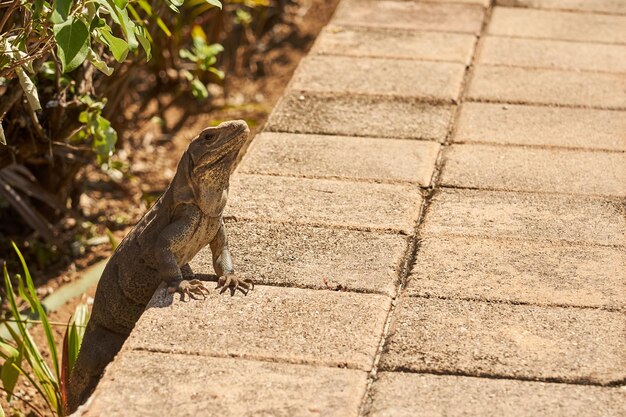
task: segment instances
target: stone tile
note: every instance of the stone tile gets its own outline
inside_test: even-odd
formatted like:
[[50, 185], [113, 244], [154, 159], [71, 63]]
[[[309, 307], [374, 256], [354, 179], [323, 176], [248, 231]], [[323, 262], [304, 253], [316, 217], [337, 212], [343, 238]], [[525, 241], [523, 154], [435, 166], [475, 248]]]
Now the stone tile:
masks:
[[239, 168], [240, 173], [352, 179], [395, 182], [402, 181], [415, 183], [421, 186], [430, 185], [440, 147], [438, 143], [409, 140], [334, 136], [302, 135], [287, 133], [263, 133], [256, 137], [251, 147]]
[[580, 13], [531, 9], [496, 7], [492, 15], [487, 34], [527, 38], [535, 38], [592, 42], [618, 43], [622, 44], [626, 43], [626, 16], [619, 16], [599, 14]]
[[321, 93], [360, 94], [415, 98], [452, 103], [456, 101], [459, 95], [465, 69], [464, 64], [440, 62], [397, 60], [378, 58], [363, 58], [313, 55], [302, 60], [290, 84], [291, 88], [295, 90]]
[[596, 71], [622, 73], [626, 73], [626, 60], [622, 58], [626, 55], [626, 45], [583, 43], [578, 42], [512, 38], [488, 36], [484, 39], [478, 61], [480, 64], [484, 64], [574, 70]]
[[355, 25], [369, 27], [379, 27], [396, 29], [429, 30], [472, 33], [479, 34], [484, 16], [484, 10], [480, 5], [462, 4], [405, 1], [369, 0], [343, 0], [339, 5], [334, 15], [332, 23], [343, 25]]
[[564, 305], [584, 307], [600, 307], [626, 310], [626, 253], [623, 247], [618, 248], [564, 244], [555, 245], [531, 241], [501, 240], [463, 237], [434, 236], [424, 238], [421, 242], [414, 267], [407, 288], [407, 294], [416, 296], [473, 299], [542, 305]]
[[589, 309], [550, 308], [453, 300], [428, 299], [408, 297], [400, 302], [381, 360], [382, 370], [408, 370], [420, 372], [547, 380], [577, 383], [610, 384], [626, 378], [626, 318], [623, 313]]
[[379, 229], [399, 231], [409, 234], [413, 230], [423, 200], [419, 189], [416, 185], [393, 184], [382, 184], [316, 179], [311, 179], [239, 174], [231, 178], [229, 202], [224, 214], [240, 219], [321, 225], [340, 226], [364, 229]]
[[507, 102], [526, 104], [549, 104], [622, 109], [626, 108], [626, 94], [615, 93], [626, 90], [626, 77], [622, 74], [617, 74], [562, 71], [556, 70], [504, 67], [484, 66], [478, 65], [469, 84], [468, 95], [469, 100]]
[[232, 296], [211, 291], [207, 298], [182, 302], [178, 294], [171, 295], [164, 286], [156, 292], [125, 345], [126, 349], [155, 351], [217, 357], [233, 357], [351, 368], [369, 371], [372, 366], [390, 305], [390, 298], [386, 296], [358, 293], [258, 286], [245, 297], [240, 294]]
[[334, 25], [325, 28], [317, 39], [311, 52], [320, 54], [405, 59], [418, 59], [440, 61], [458, 62], [468, 65], [471, 61], [476, 39], [474, 35], [457, 33], [413, 31], [357, 27], [345, 27]]
[[252, 361], [228, 358], [200, 358], [193, 356], [134, 351], [125, 351], [107, 371], [85, 412], [78, 415], [87, 417], [92, 416], [169, 416], [188, 417], [273, 415], [306, 416], [328, 415], [357, 416], [361, 398], [365, 393], [366, 373], [360, 371]]
[[504, 144], [561, 146], [568, 147], [626, 151], [626, 112], [604, 110], [501, 104], [479, 103], [463, 103], [454, 138], [455, 142], [482, 142]]
[[445, 140], [454, 108], [450, 105], [435, 105], [394, 98], [359, 96], [327, 96], [303, 92], [301, 93], [289, 93], [284, 96], [271, 115], [266, 126], [266, 130], [300, 133], [415, 139], [433, 140], [441, 142]]
[[[226, 226], [229, 245], [233, 254], [235, 268], [238, 275], [251, 279], [258, 284], [264, 284], [322, 289], [342, 287], [351, 291], [380, 293], [392, 296], [395, 294], [399, 271], [407, 246], [406, 237], [395, 234], [365, 232], [331, 228], [299, 226], [284, 224], [239, 222], [228, 222]], [[196, 274], [213, 274], [212, 258], [210, 248], [206, 247], [189, 263]]]
[[624, 415], [625, 391], [619, 388], [612, 388], [563, 384], [463, 377], [384, 372], [379, 374], [379, 379], [372, 385], [373, 403], [370, 416], [375, 417], [423, 417], [500, 416], [535, 417], [616, 417]]
[[595, 0], [591, 1], [587, 0], [496, 0], [496, 4], [504, 6], [511, 6], [537, 8], [548, 9], [556, 9], [572, 11], [602, 12], [607, 13], [617, 13], [626, 14], [626, 3], [622, 0]]
[[622, 197], [626, 196], [626, 154], [562, 149], [562, 150], [470, 144], [451, 145], [444, 155], [445, 159], [440, 183], [445, 186], [522, 191], [538, 191]]
[[468, 190], [442, 189], [435, 194], [430, 203], [421, 227], [422, 235], [459, 235], [485, 237], [517, 238], [550, 241], [561, 241], [622, 246], [626, 245], [626, 209], [621, 201], [614, 201], [578, 196]]

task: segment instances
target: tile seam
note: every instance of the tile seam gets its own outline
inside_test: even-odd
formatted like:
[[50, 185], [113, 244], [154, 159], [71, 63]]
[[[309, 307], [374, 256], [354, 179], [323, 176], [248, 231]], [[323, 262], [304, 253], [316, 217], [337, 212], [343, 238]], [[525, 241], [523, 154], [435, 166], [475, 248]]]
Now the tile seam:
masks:
[[[424, 29], [415, 29], [403, 27], [377, 26], [368, 26], [361, 24], [356, 23], [338, 22], [331, 22], [328, 26], [342, 27], [350, 29], [356, 28], [363, 29], [369, 29], [381, 31], [415, 33], [436, 33], [445, 34], [464, 35], [476, 37], [478, 35], [474, 32], [454, 30], [443, 30], [434, 28]], [[468, 4], [466, 3], [458, 3], [461, 4]]]
[[595, 10], [590, 10], [572, 9], [560, 7], [538, 7], [519, 5], [500, 5], [496, 2], [495, 6], [503, 8], [514, 9], [520, 9], [533, 10], [553, 12], [559, 12], [581, 14], [601, 15], [606, 16], [626, 16], [626, 12], [610, 12]]
[[506, 68], [513, 69], [545, 70], [563, 72], [567, 72], [583, 74], [613, 75], [619, 76], [622, 75], [626, 75], [626, 70], [622, 71], [598, 70], [588, 69], [584, 68], [566, 67], [556, 67], [538, 66], [526, 65], [506, 64], [500, 63], [478, 62], [478, 65], [486, 67]]
[[567, 380], [562, 378], [554, 377], [533, 377], [517, 376], [508, 374], [488, 373], [484, 372], [440, 371], [436, 369], [427, 369], [417, 370], [404, 366], [394, 366], [381, 372], [395, 373], [420, 374], [446, 376], [469, 377], [474, 378], [494, 380], [500, 380], [519, 381], [541, 383], [550, 383], [577, 386], [585, 386], [607, 388], [620, 388], [626, 386], [626, 377], [609, 381], [605, 383], [595, 382], [585, 378]]
[[619, 154], [626, 153], [626, 148], [622, 149], [597, 148], [593, 148], [578, 146], [557, 145], [539, 144], [531, 144], [511, 142], [492, 142], [481, 140], [470, 140], [466, 139], [460, 140], [453, 139], [452, 144], [469, 145], [480, 145], [500, 147], [507, 147], [526, 148], [550, 150], [554, 150], [559, 151], [563, 150], [568, 151], [576, 151], [591, 152]]
[[[224, 216], [224, 220], [227, 224], [232, 221], [237, 222], [243, 221], [250, 222], [261, 222], [275, 224], [282, 224], [298, 226], [303, 226], [318, 227], [330, 229], [337, 229], [357, 231], [365, 232], [393, 234], [397, 235], [406, 236], [412, 234], [406, 229], [389, 227], [367, 226], [359, 226], [343, 224], [337, 224], [321, 222], [309, 221], [285, 220], [266, 218], [258, 218], [243, 216], [237, 216], [231, 215], [229, 216]], [[413, 227], [410, 228], [412, 231]]]
[[532, 302], [510, 300], [494, 298], [468, 297], [461, 297], [438, 295], [414, 294], [408, 294], [405, 292], [404, 294], [406, 298], [429, 300], [456, 301], [462, 301], [477, 304], [502, 305], [529, 307], [534, 307], [547, 310], [567, 310], [598, 311], [610, 313], [618, 313], [622, 314], [626, 312], [626, 307], [591, 306], [584, 306], [569, 304], [560, 304], [552, 303], [540, 304]]
[[599, 199], [604, 199], [612, 201], [615, 200], [622, 201], [626, 196], [626, 195], [610, 195], [586, 193], [575, 193], [551, 191], [525, 189], [515, 189], [491, 187], [465, 186], [446, 183], [438, 184], [441, 189], [470, 190], [500, 192], [520, 192], [530, 194], [545, 195], [568, 196], [589, 197]]
[[462, 101], [465, 103], [478, 103], [501, 104], [522, 105], [538, 107], [568, 108], [577, 109], [600, 110], [621, 112], [626, 111], [626, 107], [614, 107], [604, 106], [568, 104], [552, 102], [536, 102], [521, 100], [502, 100], [470, 97], [469, 97]]
[[537, 40], [554, 41], [566, 42], [577, 43], [583, 43], [598, 44], [609, 45], [626, 46], [626, 42], [598, 41], [600, 40], [584, 40], [561, 38], [555, 37], [533, 36], [528, 36], [510, 35], [495, 33], [487, 33], [486, 35], [490, 36], [494, 36], [515, 39]]
[[171, 354], [185, 356], [205, 357], [219, 359], [239, 359], [257, 362], [268, 363], [273, 363], [289, 365], [301, 365], [319, 368], [334, 369], [344, 369], [368, 373], [369, 370], [349, 365], [344, 366], [336, 365], [331, 365], [304, 360], [292, 360], [270, 356], [242, 354], [208, 354], [199, 352], [180, 350], [172, 350], [149, 347], [139, 347], [129, 347], [126, 351], [135, 352], [143, 352], [163, 354]]
[[372, 54], [360, 53], [357, 55], [352, 55], [344, 53], [336, 52], [329, 52], [313, 51], [312, 55], [317, 56], [343, 57], [356, 58], [381, 59], [386, 59], [406, 61], [418, 61], [422, 62], [445, 63], [449, 63], [467, 65], [464, 61], [448, 59], [442, 59], [419, 57], [393, 56], [388, 55]]
[[331, 175], [324, 176], [322, 175], [298, 174], [292, 173], [278, 173], [266, 171], [250, 169], [243, 169], [238, 173], [249, 175], [286, 178], [307, 179], [332, 180], [332, 181], [345, 182], [372, 184], [402, 185], [407, 186], [415, 186], [424, 189], [430, 187], [430, 184], [425, 185], [420, 183], [419, 181], [398, 179], [370, 178], [362, 178], [345, 176]]
[[423, 232], [420, 236], [420, 240], [428, 240], [437, 237], [464, 238], [470, 240], [478, 239], [476, 240], [488, 240], [496, 242], [505, 241], [546, 244], [552, 246], [567, 247], [567, 246], [603, 248], [612, 249], [621, 249], [625, 247], [626, 243], [622, 244], [607, 244], [590, 241], [580, 240], [559, 239], [539, 238], [522, 237], [512, 236], [506, 236], [473, 234], [469, 234], [449, 232], [434, 232]]

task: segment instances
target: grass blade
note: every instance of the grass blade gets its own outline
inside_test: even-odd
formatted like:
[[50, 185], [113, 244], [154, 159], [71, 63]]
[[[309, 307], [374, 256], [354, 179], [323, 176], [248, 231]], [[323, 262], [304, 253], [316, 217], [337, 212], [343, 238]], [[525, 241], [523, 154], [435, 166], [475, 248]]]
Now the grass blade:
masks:
[[23, 256], [14, 242], [11, 243], [19, 258], [25, 274], [26, 284], [28, 291], [27, 298], [30, 304], [39, 315], [45, 334], [57, 381], [60, 381], [60, 374], [57, 348], [52, 329], [49, 323], [47, 315], [37, 296], [31, 276]]

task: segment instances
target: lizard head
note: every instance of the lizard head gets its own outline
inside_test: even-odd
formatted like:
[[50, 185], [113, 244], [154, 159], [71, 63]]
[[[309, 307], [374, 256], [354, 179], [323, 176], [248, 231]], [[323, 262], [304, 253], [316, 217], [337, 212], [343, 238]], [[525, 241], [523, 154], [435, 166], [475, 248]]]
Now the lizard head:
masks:
[[250, 132], [246, 122], [242, 120], [235, 120], [222, 123], [216, 127], [210, 127], [205, 129], [191, 142], [187, 151], [193, 165], [193, 172], [197, 174], [208, 169], [217, 164], [232, 165], [238, 153], [247, 140]]
[[[216, 127], [210, 127], [203, 130], [197, 137], [193, 139], [180, 161], [177, 171], [172, 183], [174, 198], [177, 203], [193, 202], [197, 204], [203, 204], [208, 211], [213, 212], [212, 204], [223, 208], [222, 194], [228, 183], [229, 177], [240, 150], [246, 142], [250, 132], [246, 122], [239, 120], [223, 122]], [[214, 193], [218, 193], [220, 197], [216, 197]]]

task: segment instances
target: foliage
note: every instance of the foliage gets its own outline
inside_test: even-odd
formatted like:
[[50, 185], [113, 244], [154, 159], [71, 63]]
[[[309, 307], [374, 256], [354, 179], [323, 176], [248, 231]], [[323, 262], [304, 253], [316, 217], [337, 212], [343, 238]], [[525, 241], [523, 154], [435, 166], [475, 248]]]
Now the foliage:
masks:
[[[0, 8], [0, 213], [10, 206], [35, 233], [52, 247], [59, 247], [54, 226], [59, 217], [78, 215], [82, 169], [91, 164], [101, 167], [113, 178], [120, 178], [112, 158], [124, 135], [126, 108], [132, 103], [137, 107], [161, 91], [177, 94], [191, 93], [198, 101], [210, 98], [208, 83], [223, 83], [222, 78], [230, 72], [245, 72], [253, 77], [263, 75], [267, 50], [280, 41], [285, 25], [287, 14], [296, 15], [293, 5], [304, 0], [233, 0], [223, 3], [216, 0], [2, 0]], [[7, 232], [15, 223], [1, 225], [5, 235], [17, 235], [23, 228], [18, 223], [11, 233]]]
[[[55, 243], [52, 227], [46, 219], [64, 211], [65, 204], [75, 188], [73, 183], [77, 173], [94, 156], [98, 164], [108, 170], [118, 137], [112, 121], [102, 112], [108, 102], [105, 87], [110, 77], [123, 79], [125, 75], [115, 73], [131, 63], [144, 63], [153, 56], [153, 32], [172, 33], [154, 8], [162, 3], [177, 13], [185, 0], [34, 0], [13, 0], [0, 3], [3, 12], [0, 21], [0, 130], [0, 197], [9, 202], [31, 227], [50, 243]], [[28, 195], [36, 186], [57, 197], [47, 199], [44, 206], [33, 204]], [[201, 0], [209, 8], [222, 7], [218, 0]], [[204, 70], [215, 71], [209, 64]], [[8, 169], [9, 177], [2, 175]]]
[[[66, 329], [61, 363], [51, 323], [48, 318], [44, 307], [38, 299], [29, 270], [19, 249], [13, 244], [15, 250], [22, 264], [25, 280], [18, 273], [15, 277], [19, 288], [16, 295], [5, 264], [3, 268], [4, 284], [12, 318], [2, 322], [10, 334], [12, 340], [0, 337], [0, 355], [4, 360], [0, 373], [0, 379], [9, 405], [16, 395], [14, 389], [20, 377], [26, 378], [44, 400], [50, 412], [59, 416], [63, 416], [63, 401], [62, 388], [77, 357], [84, 333], [85, 326], [88, 320], [88, 310], [86, 305], [82, 304], [78, 306]], [[45, 333], [50, 364], [44, 358], [44, 354], [36, 344], [27, 327], [31, 323], [40, 323]], [[24, 315], [18, 306], [18, 295], [30, 307], [30, 314], [39, 319], [35, 322]], [[42, 415], [41, 410], [33, 409], [37, 414]]]

